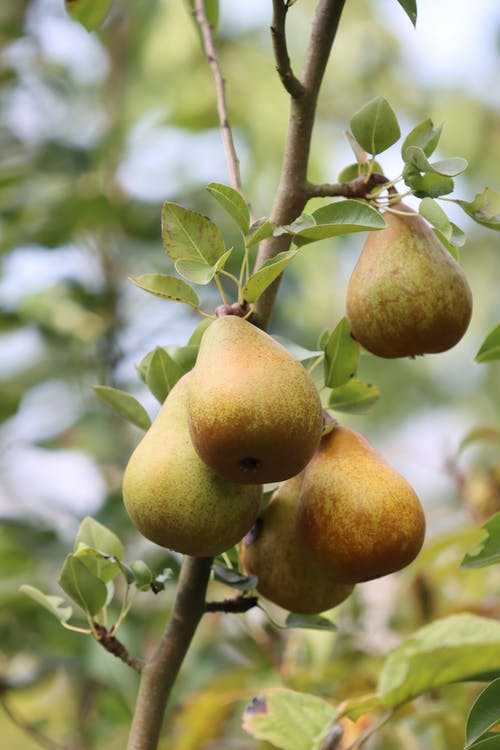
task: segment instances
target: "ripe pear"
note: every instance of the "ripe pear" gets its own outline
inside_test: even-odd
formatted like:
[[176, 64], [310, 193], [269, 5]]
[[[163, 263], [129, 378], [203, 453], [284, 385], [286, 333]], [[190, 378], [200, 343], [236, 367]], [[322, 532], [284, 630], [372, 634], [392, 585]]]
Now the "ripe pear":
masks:
[[419, 499], [407, 481], [386, 462], [359, 433], [351, 429], [337, 425], [332, 431], [324, 436], [317, 452], [304, 472], [297, 512], [297, 534], [314, 558], [317, 564], [337, 581], [355, 583], [377, 578], [402, 569], [416, 557], [423, 543], [425, 531], [425, 518]]
[[204, 333], [189, 389], [189, 421], [193, 445], [203, 461], [224, 479], [244, 484], [277, 482], [288, 478], [300, 472], [316, 450], [321, 436], [323, 419], [320, 399], [314, 384], [304, 368], [285, 348], [264, 332], [240, 317], [229, 315], [215, 320]]
[[388, 226], [382, 230], [370, 232], [349, 282], [347, 293], [347, 316], [353, 335], [365, 349], [380, 357], [393, 358], [440, 352], [450, 349], [462, 338], [468, 326], [472, 312], [472, 296], [466, 277], [459, 265], [421, 217], [410, 213], [411, 209], [399, 202], [396, 209], [408, 215], [385, 212], [384, 218]]
[[243, 567], [247, 572], [258, 576], [257, 590], [264, 597], [284, 608], [299, 614], [316, 614], [336, 606], [350, 595], [354, 587], [349, 584], [335, 583], [322, 572], [301, 546], [297, 537], [295, 516], [302, 479], [302, 474], [283, 482], [273, 495], [269, 504], [258, 518], [254, 526], [244, 539], [241, 546], [241, 555]]
[[123, 497], [128, 514], [142, 535], [161, 546], [186, 554], [200, 557], [217, 555], [230, 548], [243, 537], [252, 525], [258, 513], [262, 497], [262, 489], [259, 485], [245, 487], [225, 481], [218, 476], [201, 460], [192, 446], [187, 419], [188, 386], [191, 372], [178, 381], [167, 397], [152, 425], [134, 451], [127, 465], [123, 480]]

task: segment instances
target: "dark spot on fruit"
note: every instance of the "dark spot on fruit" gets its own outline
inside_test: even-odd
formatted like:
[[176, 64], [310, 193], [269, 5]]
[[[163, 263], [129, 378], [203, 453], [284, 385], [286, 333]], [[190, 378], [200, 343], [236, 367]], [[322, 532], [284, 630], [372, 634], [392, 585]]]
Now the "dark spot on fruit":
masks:
[[254, 472], [258, 470], [262, 466], [262, 462], [260, 459], [252, 457], [246, 457], [242, 459], [238, 462], [239, 468], [246, 472]]

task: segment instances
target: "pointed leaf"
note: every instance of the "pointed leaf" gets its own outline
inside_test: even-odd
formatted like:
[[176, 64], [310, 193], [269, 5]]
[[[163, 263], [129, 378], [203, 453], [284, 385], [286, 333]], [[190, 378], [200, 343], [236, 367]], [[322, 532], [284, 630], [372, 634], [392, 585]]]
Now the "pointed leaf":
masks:
[[100, 399], [109, 406], [120, 416], [146, 432], [152, 424], [149, 416], [143, 406], [129, 393], [109, 386], [94, 386], [93, 390]]
[[246, 247], [249, 248], [267, 238], [272, 236], [277, 225], [264, 218], [256, 220], [250, 227], [245, 242]]
[[218, 183], [210, 183], [206, 188], [234, 220], [244, 235], [248, 234], [250, 223], [250, 215], [247, 203], [239, 191], [231, 187]]
[[214, 576], [216, 580], [220, 581], [226, 585], [241, 591], [250, 591], [256, 588], [257, 582], [257, 577], [253, 575], [246, 575], [221, 565], [213, 565]]
[[248, 280], [242, 290], [243, 298], [247, 303], [255, 302], [261, 295], [278, 277], [295, 257], [299, 251], [297, 248], [293, 250], [285, 251], [280, 253], [273, 258], [265, 262]]
[[64, 603], [64, 599], [58, 596], [46, 595], [38, 589], [30, 585], [25, 584], [20, 587], [20, 591], [28, 596], [50, 612], [61, 622], [66, 622], [72, 617], [72, 610], [71, 606], [62, 606]]
[[88, 570], [86, 566], [74, 555], [70, 554], [66, 559], [60, 574], [59, 583], [68, 596], [82, 608], [87, 613], [91, 616], [95, 616], [102, 608], [105, 604], [107, 597], [107, 589], [105, 584]]
[[286, 618], [285, 625], [288, 628], [297, 628], [321, 630], [334, 631], [338, 629], [336, 625], [328, 619], [322, 616], [316, 615], [303, 615], [294, 613], [290, 613]]
[[89, 32], [93, 31], [101, 25], [107, 16], [113, 4], [114, 0], [65, 0], [65, 5], [67, 13], [75, 20], [82, 24]]
[[180, 259], [190, 259], [213, 266], [216, 262], [225, 252], [225, 245], [219, 229], [208, 217], [171, 202], [165, 202], [162, 211], [162, 234], [163, 244], [168, 255], [174, 262]]
[[367, 414], [380, 397], [380, 389], [376, 386], [353, 379], [344, 384], [331, 390], [328, 401], [328, 408], [341, 412], [355, 414]]
[[476, 355], [475, 361], [479, 363], [492, 362], [500, 359], [500, 324], [498, 324], [487, 336]]
[[459, 205], [475, 222], [494, 230], [500, 230], [500, 192], [496, 191], [491, 188], [486, 188], [483, 192], [476, 195], [474, 201], [470, 202], [459, 200], [453, 201]]
[[454, 188], [454, 183], [453, 178], [434, 173], [420, 174], [417, 168], [410, 164], [406, 164], [403, 170], [403, 178], [407, 186], [410, 187], [418, 198], [426, 198], [424, 197], [436, 198], [451, 193]]
[[283, 688], [271, 688], [264, 691], [245, 711], [243, 721], [243, 728], [256, 739], [268, 742], [282, 750], [319, 750], [322, 741], [336, 715], [334, 707], [326, 701], [310, 693], [301, 693]]
[[438, 174], [447, 177], [453, 177], [459, 175], [467, 169], [468, 163], [466, 160], [460, 157], [456, 157], [438, 161], [432, 163], [428, 161], [427, 157], [423, 149], [417, 146], [410, 146], [405, 149], [404, 156], [405, 162], [417, 168], [420, 172]]
[[385, 151], [399, 139], [401, 134], [400, 129], [395, 113], [385, 98], [378, 97], [367, 104], [352, 116], [350, 124], [352, 132], [358, 143], [369, 153], [374, 155]]
[[316, 221], [316, 225], [304, 228], [293, 235], [293, 242], [299, 246], [312, 242], [349, 233], [382, 229], [386, 227], [385, 221], [379, 212], [364, 201], [347, 199], [328, 204], [314, 211], [312, 215]]
[[416, 0], [397, 0], [406, 13], [414, 26], [416, 26], [417, 16], [417, 5]]
[[106, 584], [110, 583], [122, 570], [120, 563], [117, 558], [104, 554], [96, 549], [80, 542], [75, 551], [74, 556], [83, 563], [88, 570], [101, 581]]
[[184, 303], [198, 310], [199, 306], [199, 299], [195, 290], [182, 279], [172, 276], [162, 274], [151, 273], [129, 279], [138, 286], [148, 292], [161, 298]]
[[500, 512], [491, 517], [483, 526], [486, 536], [482, 541], [479, 551], [474, 555], [467, 554], [461, 564], [462, 568], [479, 568], [500, 563]]
[[490, 619], [468, 614], [457, 614], [435, 621], [417, 631], [406, 641], [389, 655], [385, 662], [379, 677], [378, 692], [386, 707], [395, 708], [416, 697], [442, 685], [470, 679], [484, 672], [500, 668], [500, 623]]
[[205, 318], [197, 324], [190, 337], [188, 341], [188, 346], [199, 347], [202, 338], [205, 331], [213, 321], [209, 318]]
[[[469, 748], [478, 740], [496, 725], [500, 722], [500, 679], [496, 679], [482, 691], [474, 703], [467, 718], [466, 727], [466, 740], [465, 749]], [[500, 741], [500, 734], [496, 739]]]
[[81, 523], [76, 536], [74, 548], [76, 550], [80, 544], [84, 544], [97, 550], [104, 554], [115, 557], [120, 560], [124, 560], [124, 550], [123, 545], [119, 538], [110, 530], [102, 524], [90, 517], [85, 517]]
[[162, 347], [156, 347], [148, 363], [145, 380], [148, 387], [151, 392], [160, 403], [163, 403], [171, 389], [184, 373], [181, 368]]
[[446, 213], [434, 199], [427, 197], [421, 201], [419, 208], [419, 214], [425, 219], [434, 227], [439, 230], [448, 241], [452, 238], [452, 226]]
[[351, 378], [355, 375], [358, 366], [360, 354], [360, 347], [357, 341], [352, 337], [349, 324], [346, 318], [343, 318], [336, 327], [330, 336], [325, 347], [325, 386], [333, 388], [343, 385]]
[[408, 135], [403, 143], [401, 150], [401, 154], [404, 160], [406, 151], [410, 146], [416, 146], [422, 149], [426, 157], [431, 156], [439, 142], [442, 131], [442, 125], [435, 130], [431, 119], [426, 119], [417, 125]]

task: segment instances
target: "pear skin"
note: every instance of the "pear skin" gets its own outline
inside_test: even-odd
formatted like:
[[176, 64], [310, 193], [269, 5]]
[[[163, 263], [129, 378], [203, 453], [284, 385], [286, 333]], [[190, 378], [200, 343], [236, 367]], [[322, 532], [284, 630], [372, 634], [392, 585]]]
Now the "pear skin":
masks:
[[263, 596], [278, 605], [298, 614], [317, 614], [338, 605], [350, 595], [354, 585], [336, 583], [324, 575], [300, 544], [297, 538], [295, 516], [302, 478], [302, 474], [284, 482], [273, 495], [271, 500], [241, 544], [241, 556], [243, 567], [247, 572], [258, 576], [257, 591]]
[[199, 458], [191, 443], [187, 417], [188, 384], [192, 376], [189, 372], [178, 381], [167, 397], [152, 425], [134, 451], [127, 465], [123, 480], [123, 498], [127, 512], [142, 535], [159, 545], [189, 555], [203, 557], [217, 555], [230, 548], [242, 538], [253, 524], [258, 513], [262, 497], [262, 488], [257, 485], [244, 487], [221, 479]]
[[[472, 294], [464, 273], [459, 265], [420, 216], [408, 214], [408, 216], [384, 212], [384, 218], [388, 226], [382, 230], [370, 232], [349, 282], [346, 303], [347, 316], [353, 335], [365, 349], [380, 357], [394, 358], [441, 352], [452, 348], [463, 336], [469, 324], [472, 312]], [[398, 202], [397, 211], [411, 212], [407, 206]]]
[[314, 384], [304, 368], [287, 350], [266, 333], [239, 317], [230, 315], [216, 319], [203, 335], [189, 391], [189, 421], [193, 445], [203, 461], [224, 479], [244, 484], [277, 482], [298, 474], [305, 466], [317, 448], [321, 435], [323, 419], [320, 399]]
[[297, 512], [297, 534], [321, 568], [336, 581], [355, 583], [377, 578], [402, 569], [416, 557], [423, 543], [425, 531], [425, 517], [420, 501], [408, 482], [377, 453], [363, 436], [351, 429], [337, 425], [332, 431], [324, 436], [317, 452], [305, 470]]

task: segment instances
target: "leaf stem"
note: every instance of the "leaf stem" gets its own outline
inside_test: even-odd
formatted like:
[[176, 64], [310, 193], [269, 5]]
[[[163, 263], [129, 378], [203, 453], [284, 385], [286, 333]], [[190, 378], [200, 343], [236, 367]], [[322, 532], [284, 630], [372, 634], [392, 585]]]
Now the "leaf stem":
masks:
[[160, 734], [165, 708], [173, 685], [197, 627], [205, 611], [205, 597], [213, 558], [199, 558], [184, 556], [174, 604], [168, 625], [154, 654], [146, 662], [141, 673], [141, 679], [134, 716], [128, 741], [127, 750], [156, 750]]
[[[219, 274], [215, 273], [214, 278], [218, 289], [221, 296], [222, 301], [224, 305], [229, 305], [229, 302], [227, 298], [226, 294], [219, 277]], [[222, 273], [224, 272], [219, 272]]]

